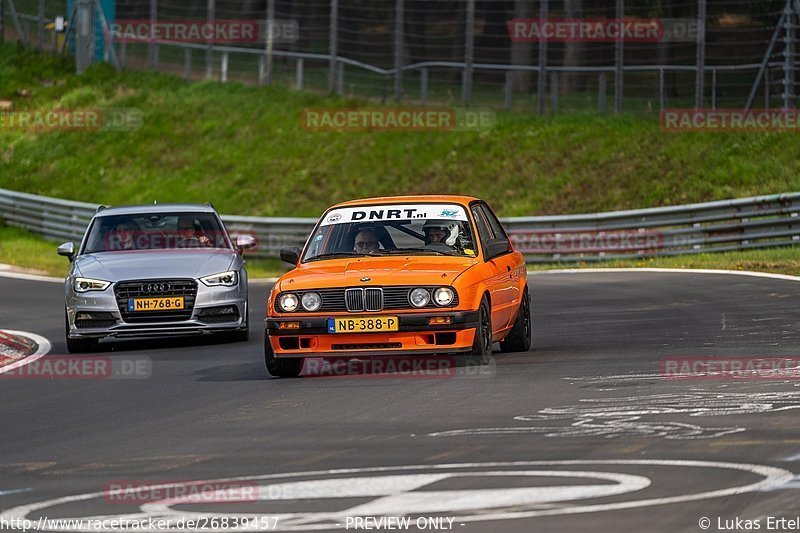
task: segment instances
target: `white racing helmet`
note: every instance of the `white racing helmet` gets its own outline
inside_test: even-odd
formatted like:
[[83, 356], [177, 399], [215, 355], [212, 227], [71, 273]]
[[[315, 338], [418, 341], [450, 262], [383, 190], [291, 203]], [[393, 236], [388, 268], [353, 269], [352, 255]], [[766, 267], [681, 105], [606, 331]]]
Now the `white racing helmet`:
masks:
[[449, 246], [453, 246], [456, 244], [459, 234], [459, 228], [458, 224], [452, 221], [437, 219], [430, 219], [425, 222], [422, 229], [427, 235], [427, 231], [431, 229], [441, 229], [449, 233], [444, 242]]

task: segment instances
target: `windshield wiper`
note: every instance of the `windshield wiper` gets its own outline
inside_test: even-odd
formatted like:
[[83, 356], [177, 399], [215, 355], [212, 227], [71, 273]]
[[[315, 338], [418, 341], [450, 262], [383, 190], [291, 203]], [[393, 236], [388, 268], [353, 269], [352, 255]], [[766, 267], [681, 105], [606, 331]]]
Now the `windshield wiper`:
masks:
[[331, 252], [317, 255], [306, 259], [307, 262], [325, 259], [340, 257], [360, 257], [370, 255], [366, 254], [354, 252]]
[[419, 252], [435, 254], [449, 256], [457, 256], [457, 253], [448, 253], [440, 250], [425, 248], [403, 248], [401, 249], [389, 250], [385, 250], [381, 251], [380, 255], [401, 255], [410, 252]]

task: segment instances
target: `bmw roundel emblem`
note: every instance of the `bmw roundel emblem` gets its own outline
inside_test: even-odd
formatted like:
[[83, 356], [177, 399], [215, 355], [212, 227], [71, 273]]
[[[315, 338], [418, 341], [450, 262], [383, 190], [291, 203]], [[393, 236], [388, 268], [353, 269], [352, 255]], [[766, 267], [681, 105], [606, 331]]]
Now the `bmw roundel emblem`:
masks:
[[335, 222], [341, 219], [341, 214], [335, 213], [328, 217], [328, 222]]
[[369, 277], [363, 277], [359, 280], [362, 282], [367, 282], [371, 281], [371, 278]]

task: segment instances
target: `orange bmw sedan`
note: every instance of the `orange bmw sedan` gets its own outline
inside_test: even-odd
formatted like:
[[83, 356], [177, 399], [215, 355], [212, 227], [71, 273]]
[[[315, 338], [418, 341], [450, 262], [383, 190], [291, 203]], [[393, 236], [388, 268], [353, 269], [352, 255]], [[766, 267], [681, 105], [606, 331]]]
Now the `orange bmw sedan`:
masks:
[[304, 248], [281, 248], [281, 258], [296, 267], [278, 279], [269, 296], [265, 326], [265, 361], [268, 374], [281, 377], [299, 377], [305, 358], [346, 359], [404, 355], [433, 357], [460, 353], [470, 364], [489, 364], [494, 342], [499, 342], [502, 351], [528, 351], [531, 343], [530, 303], [525, 259], [514, 248], [503, 227], [486, 202], [473, 197], [428, 195], [374, 198], [347, 202], [330, 207], [320, 218]]

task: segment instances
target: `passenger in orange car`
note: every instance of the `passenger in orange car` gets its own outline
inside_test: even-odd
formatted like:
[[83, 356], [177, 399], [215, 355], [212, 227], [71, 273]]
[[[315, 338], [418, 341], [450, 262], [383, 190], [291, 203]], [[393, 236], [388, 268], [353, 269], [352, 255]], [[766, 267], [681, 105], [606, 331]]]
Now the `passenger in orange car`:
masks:
[[426, 221], [422, 229], [425, 237], [424, 240], [426, 248], [437, 249], [446, 253], [454, 251], [458, 231], [456, 225], [443, 220], [437, 220], [434, 219]]
[[426, 238], [425, 241], [427, 245], [439, 243], [446, 244], [446, 240], [450, 234], [450, 230], [447, 225], [443, 222], [435, 220], [432, 220], [424, 224], [423, 229]]

